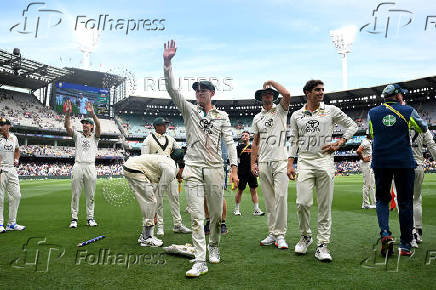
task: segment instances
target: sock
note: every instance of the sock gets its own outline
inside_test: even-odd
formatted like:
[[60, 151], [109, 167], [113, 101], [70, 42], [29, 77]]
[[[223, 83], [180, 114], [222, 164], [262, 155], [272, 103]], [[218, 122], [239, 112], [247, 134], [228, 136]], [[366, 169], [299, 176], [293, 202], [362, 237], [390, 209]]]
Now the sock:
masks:
[[145, 226], [144, 225], [142, 234], [144, 239], [146, 239], [152, 236], [153, 232], [153, 228], [155, 227], [152, 226]]
[[235, 206], [235, 210], [239, 211], [239, 203], [236, 203]]
[[254, 203], [254, 208], [256, 211], [259, 210], [259, 204], [258, 203]]

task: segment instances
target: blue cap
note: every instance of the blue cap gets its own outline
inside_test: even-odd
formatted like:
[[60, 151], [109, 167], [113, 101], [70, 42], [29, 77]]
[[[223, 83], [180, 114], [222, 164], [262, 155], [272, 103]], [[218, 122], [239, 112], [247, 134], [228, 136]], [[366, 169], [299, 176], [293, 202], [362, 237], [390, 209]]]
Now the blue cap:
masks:
[[384, 97], [388, 97], [396, 95], [400, 93], [405, 94], [407, 94], [409, 90], [403, 89], [397, 84], [391, 84], [387, 86], [386, 86], [382, 93]]

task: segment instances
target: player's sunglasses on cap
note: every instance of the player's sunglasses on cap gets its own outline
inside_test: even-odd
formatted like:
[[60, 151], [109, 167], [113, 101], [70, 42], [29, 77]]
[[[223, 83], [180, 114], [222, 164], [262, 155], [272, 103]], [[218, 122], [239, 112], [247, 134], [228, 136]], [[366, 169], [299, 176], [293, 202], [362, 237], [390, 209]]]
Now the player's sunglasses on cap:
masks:
[[276, 101], [278, 98], [279, 92], [271, 88], [266, 88], [268, 89], [261, 89], [256, 91], [255, 94], [255, 99], [258, 101], [262, 101], [262, 94], [267, 93], [273, 93], [273, 101]]
[[199, 82], [194, 82], [192, 86], [192, 88], [196, 91], [200, 89], [206, 89], [211, 91], [215, 91], [215, 86], [209, 81], [201, 81]]
[[385, 87], [382, 93], [382, 94], [384, 97], [388, 97], [396, 95], [400, 93], [405, 94], [409, 93], [408, 92], [408, 90], [402, 88], [397, 84], [390, 84]]
[[155, 118], [153, 121], [153, 125], [154, 127], [158, 125], [166, 125], [170, 123], [169, 121], [162, 117], [157, 117], [159, 118]]
[[83, 123], [88, 123], [92, 125], [94, 125], [94, 121], [90, 118], [85, 118], [87, 119], [83, 119], [80, 121], [83, 125]]
[[182, 161], [184, 156], [184, 150], [182, 149], [175, 149], [171, 152], [170, 157], [177, 162], [180, 161]]
[[0, 119], [0, 126], [7, 125], [11, 125], [10, 121], [3, 117], [1, 118]]

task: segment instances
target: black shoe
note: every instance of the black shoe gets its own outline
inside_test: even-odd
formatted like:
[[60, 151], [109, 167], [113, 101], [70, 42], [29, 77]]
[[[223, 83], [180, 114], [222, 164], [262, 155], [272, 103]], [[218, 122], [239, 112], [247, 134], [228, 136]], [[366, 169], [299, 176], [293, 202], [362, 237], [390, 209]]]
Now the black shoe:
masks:
[[393, 253], [393, 248], [394, 240], [392, 236], [390, 235], [388, 235], [381, 238], [381, 250], [380, 252], [382, 257], [391, 256]]
[[221, 233], [222, 235], [226, 235], [228, 232], [228, 231], [227, 227], [225, 223], [222, 223], [221, 226]]
[[205, 235], [209, 235], [210, 233], [210, 220], [206, 220], [206, 224], [204, 226], [204, 231]]

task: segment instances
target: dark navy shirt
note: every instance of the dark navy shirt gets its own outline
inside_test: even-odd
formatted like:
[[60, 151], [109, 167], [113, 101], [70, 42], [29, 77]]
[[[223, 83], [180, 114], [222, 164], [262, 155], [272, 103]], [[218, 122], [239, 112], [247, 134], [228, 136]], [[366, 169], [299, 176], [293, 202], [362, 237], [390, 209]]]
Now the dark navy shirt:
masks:
[[[370, 133], [373, 139], [372, 168], [415, 168], [416, 166], [411, 147], [411, 143], [408, 129], [413, 127], [417, 132], [423, 132], [427, 131], [427, 123], [423, 121], [414, 108], [407, 105], [402, 105], [397, 102], [386, 102], [386, 103], [371, 109], [368, 114], [369, 127]], [[390, 106], [393, 110], [389, 109], [386, 105]]]

